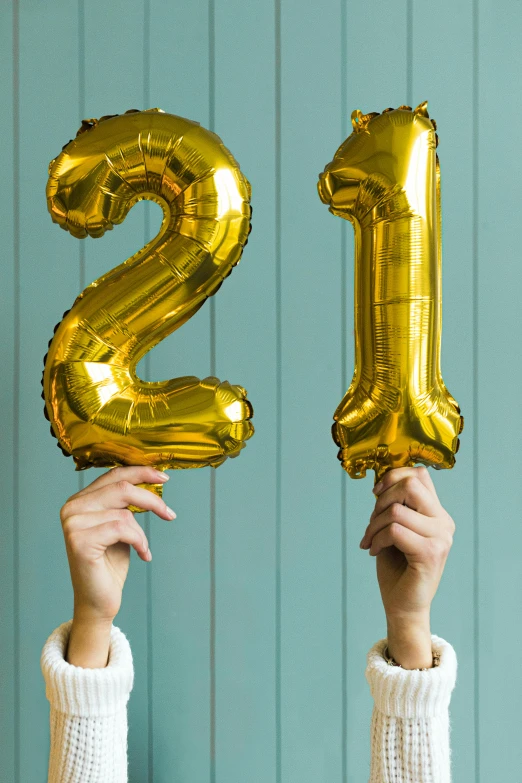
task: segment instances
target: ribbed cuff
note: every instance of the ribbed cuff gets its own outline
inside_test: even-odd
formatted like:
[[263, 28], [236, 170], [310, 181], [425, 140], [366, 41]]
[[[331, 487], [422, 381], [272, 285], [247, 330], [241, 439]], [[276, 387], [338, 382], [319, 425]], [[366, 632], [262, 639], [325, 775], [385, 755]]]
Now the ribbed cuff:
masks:
[[126, 637], [118, 627], [112, 626], [111, 630], [108, 665], [104, 668], [84, 668], [68, 663], [64, 657], [73, 620], [69, 620], [58, 627], [48, 638], [43, 648], [40, 663], [46, 686], [46, 695], [52, 706], [60, 712], [72, 716], [93, 717], [113, 715], [125, 707], [133, 686], [133, 662], [130, 646]]
[[432, 649], [441, 653], [440, 665], [426, 671], [408, 670], [387, 664], [383, 656], [384, 650], [388, 642], [386, 638], [378, 641], [370, 650], [367, 656], [367, 665], [365, 673], [376, 708], [386, 716], [402, 718], [420, 718], [437, 716], [448, 710], [452, 691], [456, 683], [457, 667], [456, 653], [452, 645], [440, 637], [432, 634]]

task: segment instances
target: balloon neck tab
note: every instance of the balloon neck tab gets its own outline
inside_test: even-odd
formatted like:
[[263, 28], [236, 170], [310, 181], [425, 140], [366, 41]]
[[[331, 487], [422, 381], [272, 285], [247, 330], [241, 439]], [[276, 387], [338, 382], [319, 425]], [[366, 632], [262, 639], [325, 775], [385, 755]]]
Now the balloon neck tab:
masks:
[[[157, 484], [141, 483], [136, 485], [136, 486], [147, 490], [158, 496], [160, 498], [162, 498], [163, 484], [159, 483]], [[136, 506], [131, 503], [127, 508], [134, 513], [142, 513], [148, 510]]]

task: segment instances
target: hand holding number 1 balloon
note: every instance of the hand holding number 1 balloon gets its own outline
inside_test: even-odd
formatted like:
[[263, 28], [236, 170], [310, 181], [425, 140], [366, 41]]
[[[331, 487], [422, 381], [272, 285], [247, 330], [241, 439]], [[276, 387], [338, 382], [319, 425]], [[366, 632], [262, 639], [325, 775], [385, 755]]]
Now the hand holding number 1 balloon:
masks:
[[45, 360], [43, 388], [47, 417], [64, 453], [72, 455], [78, 469], [122, 465], [151, 465], [159, 469], [218, 466], [228, 457], [236, 457], [254, 431], [250, 419], [253, 412], [244, 389], [208, 376], [204, 381], [192, 376], [148, 383], [138, 379], [135, 369], [140, 359], [166, 336], [187, 322], [217, 289], [239, 260], [250, 230], [250, 185], [217, 135], [186, 119], [153, 109], [84, 122], [77, 136], [50, 165], [46, 199], [53, 220], [77, 238], [98, 237], [124, 220], [131, 207], [140, 199], [150, 199], [162, 206], [164, 217], [159, 234], [140, 251], [85, 288], [56, 329]]
[[421, 463], [438, 468], [452, 468], [464, 422], [457, 404], [444, 385], [440, 369], [441, 313], [440, 184], [436, 129], [424, 102], [413, 111], [407, 106], [364, 115], [358, 110], [352, 114], [353, 130], [319, 178], [319, 195], [332, 213], [353, 222], [355, 230], [355, 370], [352, 383], [334, 415], [333, 435], [344, 468], [352, 478], [360, 478], [372, 467], [378, 480], [388, 469]]

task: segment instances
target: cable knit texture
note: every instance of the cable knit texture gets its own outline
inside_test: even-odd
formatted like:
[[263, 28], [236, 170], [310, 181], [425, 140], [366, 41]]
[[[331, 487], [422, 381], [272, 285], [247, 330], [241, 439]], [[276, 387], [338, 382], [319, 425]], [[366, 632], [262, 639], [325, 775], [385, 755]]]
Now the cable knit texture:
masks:
[[451, 783], [451, 767], [449, 705], [457, 674], [457, 659], [453, 647], [441, 637], [432, 634], [432, 648], [441, 654], [440, 665], [426, 671], [408, 670], [387, 664], [383, 656], [388, 639], [382, 639], [373, 646], [367, 656], [366, 676], [374, 702], [371, 724], [371, 754], [370, 783]]
[[[133, 684], [133, 664], [129, 642], [119, 628], [112, 626], [108, 666], [100, 669], [86, 669], [69, 664], [64, 658], [72, 620], [59, 626], [47, 640], [42, 651], [41, 664], [46, 686], [46, 693], [51, 705], [51, 741], [48, 783], [127, 783], [127, 703]], [[365, 675], [374, 701], [371, 723], [371, 755], [369, 783], [450, 783], [449, 703], [456, 680], [457, 662], [454, 648], [440, 636], [432, 635], [432, 647], [441, 653], [440, 666], [426, 671], [405, 670], [387, 664], [383, 656], [388, 639], [381, 639], [369, 650]]]
[[41, 656], [41, 666], [46, 686], [46, 695], [50, 702], [50, 721], [51, 743], [48, 773], [48, 783], [127, 783], [127, 703], [133, 684], [133, 662], [129, 642], [119, 628], [113, 626], [111, 632], [108, 665], [104, 668], [89, 669], [75, 666], [67, 662], [64, 657], [68, 642], [72, 619], [57, 628], [46, 641]]

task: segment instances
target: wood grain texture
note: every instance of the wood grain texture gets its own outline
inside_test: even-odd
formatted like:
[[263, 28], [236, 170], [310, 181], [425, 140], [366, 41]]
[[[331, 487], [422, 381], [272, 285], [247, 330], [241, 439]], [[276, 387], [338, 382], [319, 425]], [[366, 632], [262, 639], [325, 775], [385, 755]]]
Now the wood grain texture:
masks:
[[[517, 719], [522, 683], [520, 669], [513, 660], [522, 644], [521, 604], [522, 578], [520, 559], [522, 550], [520, 456], [517, 438], [522, 429], [522, 410], [520, 404], [522, 373], [519, 348], [522, 325], [520, 298], [519, 184], [522, 173], [522, 160], [519, 152], [521, 111], [520, 102], [511, 100], [513, 86], [519, 83], [522, 61], [518, 32], [522, 23], [522, 6], [518, 3], [503, 3], [499, 5], [481, 0], [478, 9], [477, 29], [476, 166], [477, 221], [475, 308], [476, 316], [476, 423], [477, 537], [475, 571], [478, 672], [476, 680], [476, 744], [481, 780], [506, 777], [522, 767], [522, 749], [518, 740]], [[504, 120], [497, 128], [492, 120], [501, 105], [506, 107]]]
[[318, 200], [317, 177], [339, 144], [341, 63], [340, 6], [336, 1], [308, 7], [306, 15], [300, 2], [281, 3], [281, 292], [282, 314], [281, 595], [281, 689], [282, 781], [338, 780], [341, 768], [341, 610], [340, 491], [342, 476], [329, 428], [339, 395], [340, 371], [340, 331], [339, 284], [342, 226]]
[[[49, 425], [43, 416], [40, 382], [44, 356], [55, 325], [78, 293], [78, 249], [67, 234], [49, 223], [45, 200], [48, 163], [70, 137], [70, 130], [77, 125], [77, 10], [75, 5], [60, 1], [50, 8], [31, 2], [20, 2], [20, 190], [20, 366], [18, 467], [20, 479], [18, 490], [19, 582], [20, 686], [19, 690], [20, 738], [19, 759], [20, 781], [43, 779], [47, 770], [49, 710], [40, 668], [38, 651], [51, 631], [60, 623], [72, 617], [72, 594], [58, 509], [77, 488], [77, 477], [71, 464], [67, 462], [49, 434]], [[57, 69], [68, 76], [55, 89]], [[59, 36], [59, 53], [55, 48]]]
[[[164, 488], [164, 500], [177, 512], [177, 520], [166, 524], [159, 520], [151, 520], [152, 582], [152, 708], [154, 783], [170, 783], [173, 779], [195, 783], [210, 780], [210, 671], [210, 634], [211, 612], [210, 589], [210, 469], [171, 471], [169, 484]], [[164, 0], [152, 0], [150, 7], [150, 105], [189, 118], [209, 128], [209, 5], [207, 0], [173, 4]], [[186, 375], [209, 376], [211, 371], [210, 305], [209, 301], [178, 331], [159, 344], [150, 354], [150, 379], [156, 379]]]
[[266, 3], [247, 4], [238, 0], [216, 4], [215, 29], [215, 129], [236, 157], [252, 186], [253, 228], [239, 265], [216, 296], [216, 375], [245, 386], [254, 407], [255, 434], [237, 459], [226, 463], [216, 471], [216, 781], [246, 780], [256, 783], [274, 780], [276, 751], [275, 702], [275, 607], [276, 451], [279, 436], [276, 431], [275, 205], [274, 190], [275, 150], [274, 98], [275, 82], [273, 4]]
[[2, 626], [0, 637], [0, 659], [3, 665], [0, 680], [0, 734], [3, 738], [3, 751], [0, 755], [0, 779], [14, 780], [18, 774], [19, 752], [19, 707], [18, 696], [19, 666], [17, 662], [19, 646], [18, 635], [18, 540], [17, 536], [18, 512], [18, 478], [19, 318], [19, 158], [18, 125], [19, 7], [3, 4], [0, 8], [0, 67], [4, 77], [0, 82], [0, 101], [4, 109], [0, 114], [0, 131], [3, 144], [2, 168], [4, 186], [0, 193], [0, 229], [4, 244], [0, 298], [0, 326], [3, 338], [0, 343], [3, 382], [0, 386], [0, 404], [2, 412], [1, 439], [3, 456], [0, 474], [0, 496], [2, 500], [2, 514], [0, 560], [0, 615]]

